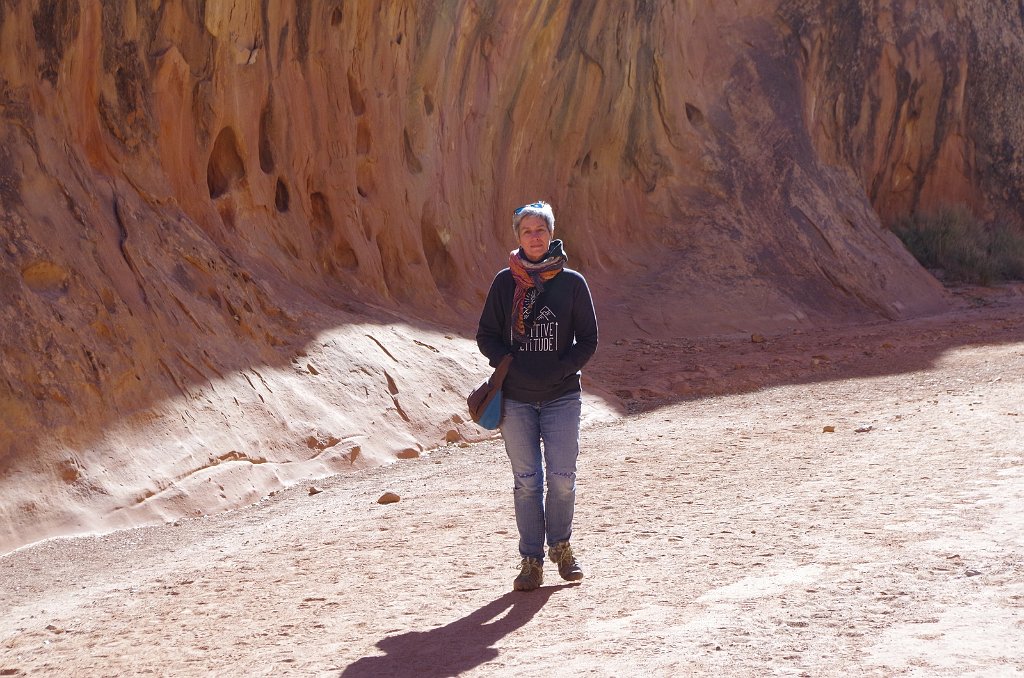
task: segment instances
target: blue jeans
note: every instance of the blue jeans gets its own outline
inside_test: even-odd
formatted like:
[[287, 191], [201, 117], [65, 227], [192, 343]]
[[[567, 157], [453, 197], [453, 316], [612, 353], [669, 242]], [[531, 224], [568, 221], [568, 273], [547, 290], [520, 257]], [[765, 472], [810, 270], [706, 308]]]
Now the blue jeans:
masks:
[[[514, 504], [517, 525], [520, 537], [519, 548], [521, 556], [543, 560], [545, 535], [549, 546], [571, 538], [574, 511], [576, 468], [579, 446], [579, 434], [581, 407], [581, 393], [576, 391], [549, 401], [526, 403], [507, 398], [503, 398], [504, 414], [500, 429], [514, 476]], [[547, 494], [545, 502], [544, 493], [545, 474], [547, 478]]]

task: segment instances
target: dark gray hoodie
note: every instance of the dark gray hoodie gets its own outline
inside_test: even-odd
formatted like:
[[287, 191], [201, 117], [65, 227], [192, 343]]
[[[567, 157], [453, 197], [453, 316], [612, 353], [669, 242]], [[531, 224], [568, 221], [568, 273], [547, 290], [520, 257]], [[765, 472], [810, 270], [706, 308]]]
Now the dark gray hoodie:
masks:
[[[543, 292], [538, 293], [536, 288], [528, 289], [526, 307], [533, 307], [525, 321], [528, 337], [525, 343], [514, 343], [512, 336], [512, 316], [515, 281], [510, 269], [505, 268], [496, 275], [492, 283], [480, 317], [476, 338], [479, 349], [489, 360], [492, 367], [496, 367], [503, 356], [511, 353], [514, 357], [502, 389], [505, 397], [524, 402], [539, 402], [551, 400], [580, 389], [580, 371], [596, 351], [598, 343], [598, 327], [591, 294], [583, 275], [567, 267], [544, 284]], [[531, 306], [531, 295], [536, 297]]]

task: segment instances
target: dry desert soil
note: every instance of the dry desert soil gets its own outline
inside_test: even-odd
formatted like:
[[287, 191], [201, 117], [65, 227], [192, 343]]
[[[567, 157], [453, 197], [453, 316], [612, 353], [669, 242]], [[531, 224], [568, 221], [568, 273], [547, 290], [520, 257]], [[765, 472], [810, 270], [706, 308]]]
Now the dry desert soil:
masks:
[[[1024, 674], [1024, 297], [1017, 288], [961, 291], [955, 311], [933, 318], [767, 336], [668, 341], [622, 340], [604, 345], [587, 376], [625, 403], [621, 416], [596, 420], [583, 429], [574, 544], [588, 576], [578, 585], [565, 585], [549, 563], [544, 588], [527, 594], [510, 591], [517, 564], [510, 477], [500, 440], [444, 447], [418, 459], [354, 473], [292, 488], [245, 509], [156, 527], [35, 544], [0, 558], [0, 676], [208, 676], [505, 676], [856, 675], [999, 676]], [[399, 494], [399, 503], [377, 503], [385, 490]]]

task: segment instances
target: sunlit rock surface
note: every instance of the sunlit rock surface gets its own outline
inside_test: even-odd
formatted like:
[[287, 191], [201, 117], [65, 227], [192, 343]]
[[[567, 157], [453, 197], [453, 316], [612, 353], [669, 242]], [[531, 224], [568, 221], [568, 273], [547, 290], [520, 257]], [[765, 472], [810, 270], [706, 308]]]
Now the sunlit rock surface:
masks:
[[512, 246], [511, 210], [537, 198], [552, 201], [571, 263], [591, 280], [605, 339], [779, 331], [799, 326], [900, 318], [943, 309], [945, 294], [883, 225], [908, 214], [963, 203], [983, 218], [1020, 223], [1024, 28], [1017, 3], [813, 2], [660, 3], [479, 2], [25, 2], [0, 5], [0, 552], [48, 536], [146, 523], [236, 507], [298, 480], [427, 453], [430, 448], [483, 435], [465, 419], [463, 394], [488, 372], [471, 339], [483, 293]]

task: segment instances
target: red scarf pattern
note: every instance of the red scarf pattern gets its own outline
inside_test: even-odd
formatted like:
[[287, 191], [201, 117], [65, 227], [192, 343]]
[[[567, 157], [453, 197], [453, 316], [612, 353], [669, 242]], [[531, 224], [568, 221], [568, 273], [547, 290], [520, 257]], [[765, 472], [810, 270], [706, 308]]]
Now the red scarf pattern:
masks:
[[527, 293], [530, 288], [536, 288], [538, 293], [543, 292], [545, 282], [549, 281], [562, 271], [567, 260], [560, 240], [553, 240], [547, 254], [543, 260], [537, 263], [531, 262], [522, 255], [521, 249], [511, 250], [509, 258], [509, 267], [516, 284], [513, 297], [512, 318], [512, 337], [515, 342], [526, 342], [530, 328], [527, 326], [525, 318], [531, 315], [532, 308], [525, 308]]

